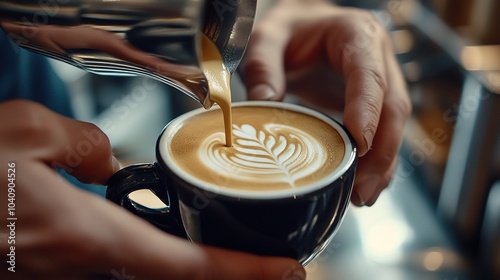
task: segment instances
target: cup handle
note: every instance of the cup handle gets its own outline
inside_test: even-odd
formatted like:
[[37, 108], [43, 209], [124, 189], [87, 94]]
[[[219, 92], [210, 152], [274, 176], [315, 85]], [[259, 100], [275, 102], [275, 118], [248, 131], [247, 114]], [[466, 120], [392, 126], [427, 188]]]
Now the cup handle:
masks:
[[[179, 209], [175, 191], [173, 189], [169, 189], [165, 182], [163, 173], [157, 163], [151, 164], [139, 164], [126, 167], [120, 170], [113, 175], [108, 182], [106, 194], [106, 198], [130, 211], [134, 214], [150, 222], [154, 225], [166, 232], [182, 237], [187, 238], [186, 233], [181, 225]], [[134, 201], [128, 197], [132, 192], [143, 189], [147, 189], [154, 193], [167, 207], [157, 209], [146, 207]]]

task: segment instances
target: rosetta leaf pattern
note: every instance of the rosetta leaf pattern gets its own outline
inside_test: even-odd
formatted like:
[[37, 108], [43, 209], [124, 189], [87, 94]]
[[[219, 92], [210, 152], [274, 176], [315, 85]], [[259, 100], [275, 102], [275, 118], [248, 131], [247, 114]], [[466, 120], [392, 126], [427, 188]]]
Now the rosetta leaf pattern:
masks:
[[217, 144], [217, 140], [207, 139], [204, 145], [200, 150], [208, 166], [214, 170], [229, 169], [232, 176], [242, 179], [266, 182], [284, 182], [293, 187], [298, 179], [311, 174], [325, 162], [324, 152], [321, 152], [322, 147], [316, 139], [301, 130], [289, 126], [273, 124], [267, 124], [260, 130], [248, 124], [233, 125], [233, 147], [229, 149]]

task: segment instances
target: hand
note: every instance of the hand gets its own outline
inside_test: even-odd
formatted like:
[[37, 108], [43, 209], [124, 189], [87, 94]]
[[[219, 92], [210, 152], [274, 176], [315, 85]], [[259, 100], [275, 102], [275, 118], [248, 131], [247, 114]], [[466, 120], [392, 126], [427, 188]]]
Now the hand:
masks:
[[385, 31], [370, 13], [358, 9], [337, 7], [320, 0], [279, 0], [255, 27], [246, 52], [246, 57], [242, 64], [242, 69], [249, 99], [263, 99], [282, 100], [286, 92], [294, 94], [305, 104], [323, 111], [335, 110], [343, 111], [343, 122], [355, 140], [360, 158], [351, 201], [358, 206], [373, 205], [381, 192], [389, 183], [397, 165], [397, 155], [402, 137], [404, 125], [411, 113], [411, 105], [404, 80], [392, 51], [391, 43]]
[[[102, 279], [120, 278], [137, 279], [287, 279], [305, 275], [303, 268], [295, 260], [273, 257], [261, 257], [243, 253], [196, 245], [185, 240], [166, 234], [121, 208], [101, 198], [68, 184], [54, 171], [54, 167], [64, 168], [85, 183], [105, 183], [117, 168], [107, 137], [94, 125], [77, 121], [60, 116], [37, 104], [25, 101], [0, 102], [0, 162], [4, 169], [0, 174], [0, 181], [7, 182], [8, 163], [15, 163], [15, 244], [9, 246], [5, 240], [11, 230], [2, 225], [0, 246], [1, 256], [7, 256], [15, 245], [15, 274], [3, 268], [0, 274], [0, 279]], [[7, 207], [4, 203], [7, 197], [7, 188], [2, 188], [2, 201], [1, 221], [7, 221]]]

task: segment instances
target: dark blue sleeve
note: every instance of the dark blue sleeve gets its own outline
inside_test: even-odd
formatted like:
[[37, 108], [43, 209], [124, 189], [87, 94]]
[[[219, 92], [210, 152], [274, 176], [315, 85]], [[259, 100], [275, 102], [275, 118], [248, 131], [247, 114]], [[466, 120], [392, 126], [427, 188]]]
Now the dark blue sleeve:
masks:
[[67, 89], [64, 83], [54, 71], [46, 57], [26, 50], [19, 47], [10, 40], [3, 31], [0, 31], [0, 102], [11, 99], [26, 99], [38, 102], [46, 106], [52, 110], [66, 116], [71, 117], [73, 116], [69, 100]]

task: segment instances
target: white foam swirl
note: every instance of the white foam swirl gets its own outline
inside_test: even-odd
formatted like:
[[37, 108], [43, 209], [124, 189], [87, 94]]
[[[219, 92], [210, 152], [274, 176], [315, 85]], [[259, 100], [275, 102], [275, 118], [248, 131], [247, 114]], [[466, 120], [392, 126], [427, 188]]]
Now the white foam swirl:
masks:
[[316, 171], [325, 163], [327, 153], [317, 139], [305, 132], [296, 128], [280, 124], [266, 124], [261, 131], [248, 124], [244, 124], [240, 126], [233, 125], [233, 148], [228, 148], [223, 145], [224, 133], [215, 133], [203, 141], [199, 151], [200, 158], [211, 171], [225, 175], [229, 174], [232, 178], [240, 180], [265, 183], [284, 182], [294, 187], [297, 180], [312, 174]]

